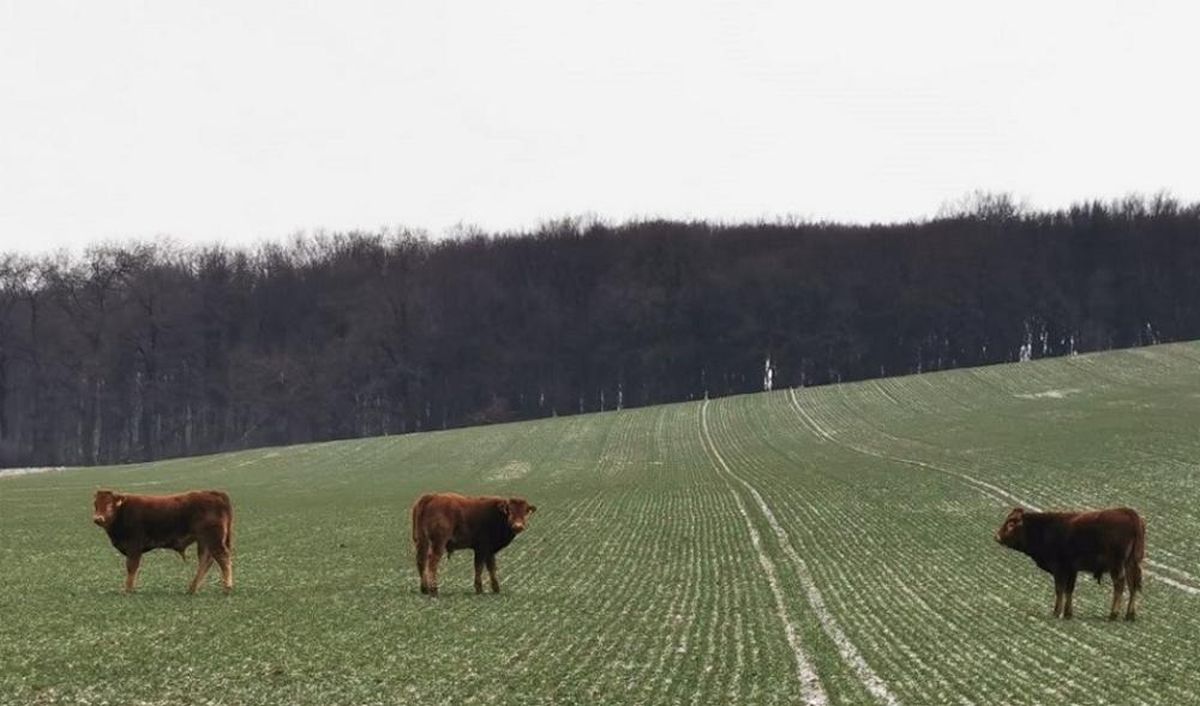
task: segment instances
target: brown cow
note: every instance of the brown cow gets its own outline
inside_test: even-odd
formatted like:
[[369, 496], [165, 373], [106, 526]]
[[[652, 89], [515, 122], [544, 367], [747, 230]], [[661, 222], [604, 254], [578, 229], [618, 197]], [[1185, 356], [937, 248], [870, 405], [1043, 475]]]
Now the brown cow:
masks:
[[1039, 568], [1054, 575], [1056, 596], [1054, 614], [1069, 620], [1072, 616], [1072, 600], [1078, 571], [1092, 573], [1098, 582], [1104, 573], [1109, 573], [1113, 581], [1113, 595], [1109, 619], [1116, 620], [1122, 593], [1127, 583], [1130, 590], [1125, 618], [1132, 621], [1136, 618], [1135, 600], [1143, 585], [1141, 564], [1145, 553], [1145, 524], [1137, 512], [1126, 507], [1084, 512], [1028, 512], [1020, 508], [1014, 508], [996, 534], [996, 541], [1031, 557]]
[[126, 557], [125, 593], [132, 593], [142, 554], [153, 549], [166, 548], [178, 551], [182, 558], [187, 547], [196, 542], [198, 554], [198, 570], [188, 589], [188, 593], [195, 593], [215, 559], [220, 568], [226, 594], [233, 588], [231, 557], [233, 514], [229, 496], [225, 492], [209, 490], [162, 496], [124, 494], [108, 490], [97, 490], [94, 497], [94, 522], [105, 530], [113, 546]]
[[492, 591], [499, 594], [500, 588], [496, 572], [495, 554], [507, 546], [526, 526], [529, 517], [537, 508], [522, 498], [466, 497], [452, 492], [422, 495], [412, 507], [413, 540], [415, 545], [417, 569], [420, 575], [420, 591], [431, 596], [438, 595], [437, 570], [442, 554], [462, 549], [472, 549], [474, 553], [474, 585], [476, 593], [482, 593], [482, 567], [487, 566]]

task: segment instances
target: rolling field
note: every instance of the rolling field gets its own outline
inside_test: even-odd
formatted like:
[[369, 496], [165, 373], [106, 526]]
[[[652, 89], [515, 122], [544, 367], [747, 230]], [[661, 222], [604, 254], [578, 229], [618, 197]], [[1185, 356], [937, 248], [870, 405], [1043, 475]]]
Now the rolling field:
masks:
[[[176, 704], [675, 703], [819, 704], [1200, 703], [1200, 344], [1177, 345], [456, 431], [251, 451], [143, 465], [0, 477], [0, 703]], [[992, 536], [1010, 507], [1018, 503], [1041, 509], [1130, 504], [1147, 518], [1148, 574], [1137, 623], [1106, 621], [1111, 586], [1080, 577], [1073, 622], [1052, 619], [1053, 582], [1025, 556], [996, 546]], [[123, 561], [91, 519], [91, 492], [101, 486], [152, 494], [210, 486], [230, 491], [236, 512], [235, 593], [223, 597], [214, 574], [198, 597], [183, 594], [195, 566], [166, 551], [147, 555], [136, 595], [122, 596]], [[473, 595], [469, 552], [443, 562], [440, 599], [418, 594], [407, 509], [422, 491], [525, 495], [539, 506], [528, 531], [498, 556], [503, 595]]]

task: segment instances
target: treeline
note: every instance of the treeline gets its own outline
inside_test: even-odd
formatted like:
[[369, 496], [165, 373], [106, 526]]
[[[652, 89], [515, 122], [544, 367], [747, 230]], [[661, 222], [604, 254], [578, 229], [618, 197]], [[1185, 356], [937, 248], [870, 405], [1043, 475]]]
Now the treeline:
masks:
[[355, 233], [297, 239], [251, 251], [144, 244], [92, 248], [79, 258], [0, 256], [0, 465], [94, 464], [141, 460], [259, 446], [407, 432], [636, 406], [800, 385], [812, 385], [1200, 337], [1200, 207], [1161, 196], [1084, 204], [1055, 212], [1025, 212], [1005, 197], [983, 196], [956, 212], [919, 223], [868, 226], [810, 223], [715, 224], [653, 221], [614, 226], [566, 221], [517, 235], [467, 234], [439, 241], [414, 233]]

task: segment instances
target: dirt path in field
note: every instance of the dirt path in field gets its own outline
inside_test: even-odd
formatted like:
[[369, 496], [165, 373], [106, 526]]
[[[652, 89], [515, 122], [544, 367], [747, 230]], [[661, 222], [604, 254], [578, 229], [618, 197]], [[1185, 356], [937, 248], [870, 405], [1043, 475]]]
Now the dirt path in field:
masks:
[[[800, 404], [793, 388], [788, 391], [791, 405], [805, 428], [811, 431], [819, 438], [860, 454], [887, 461], [934, 471], [953, 478], [982, 494], [1005, 505], [1012, 503], [1036, 512], [1043, 511], [1040, 507], [1008, 490], [964, 473], [920, 460], [879, 451], [838, 438], [836, 433], [827, 428]], [[1159, 570], [1146, 569], [1145, 573], [1172, 587], [1192, 595], [1200, 595], [1200, 588], [1182, 582], [1162, 573], [1169, 572], [1180, 578], [1200, 585], [1200, 578], [1187, 572], [1147, 558], [1146, 564]], [[901, 440], [878, 429], [872, 430], [879, 435], [899, 441]]]
[[[866, 689], [883, 704], [899, 704], [898, 700], [885, 683], [869, 666], [857, 648], [840, 627], [826, 604], [823, 596], [813, 580], [806, 563], [793, 546], [788, 535], [759, 491], [730, 468], [713, 440], [708, 427], [707, 412], [710, 401], [706, 400], [701, 407], [701, 440], [714, 466], [728, 482], [732, 480], [747, 490], [771, 528], [784, 552], [795, 567], [804, 589], [806, 598], [826, 635], [834, 642], [842, 659], [851, 669]], [[733, 492], [762, 563], [769, 576], [781, 617], [786, 615], [774, 567], [762, 549], [760, 540], [738, 493]], [[798, 665], [802, 649], [797, 640], [792, 649], [797, 653]], [[795, 629], [788, 619], [786, 628], [789, 632], [789, 642]], [[823, 703], [828, 698], [821, 692], [820, 697]], [[812, 679], [816, 680], [816, 675], [812, 672]]]

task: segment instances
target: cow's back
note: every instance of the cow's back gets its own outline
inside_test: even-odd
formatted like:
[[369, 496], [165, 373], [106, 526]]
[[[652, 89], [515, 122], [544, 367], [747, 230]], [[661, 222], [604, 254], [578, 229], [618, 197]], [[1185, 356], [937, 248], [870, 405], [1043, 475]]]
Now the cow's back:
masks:
[[229, 495], [223, 491], [203, 490], [168, 496], [135, 496], [139, 502], [135, 505], [148, 525], [193, 530], [202, 525], [215, 523], [224, 524], [232, 515], [232, 504]]
[[1132, 545], [1136, 539], [1144, 534], [1144, 522], [1138, 513], [1131, 508], [1121, 507], [1089, 512], [1080, 513], [1068, 521], [1073, 535], [1095, 541], [1107, 546], [1115, 544]]

